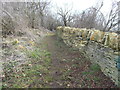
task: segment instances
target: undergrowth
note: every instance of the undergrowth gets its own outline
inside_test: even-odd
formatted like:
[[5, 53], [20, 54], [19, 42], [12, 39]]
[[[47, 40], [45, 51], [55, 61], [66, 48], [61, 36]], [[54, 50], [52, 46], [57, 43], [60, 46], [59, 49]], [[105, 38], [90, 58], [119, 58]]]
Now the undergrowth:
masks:
[[26, 50], [25, 52], [26, 54], [29, 58], [28, 62], [24, 64], [21, 64], [19, 67], [15, 68], [14, 68], [17, 64], [17, 62], [9, 62], [4, 65], [5, 66], [4, 70], [5, 74], [5, 77], [3, 79], [3, 83], [2, 87], [5, 88], [7, 87], [8, 89], [9, 87], [16, 88], [22, 88], [35, 87], [33, 88], [41, 87], [39, 88], [45, 87], [45, 83], [51, 82], [52, 81], [52, 77], [47, 74], [49, 74], [49, 70], [51, 62], [51, 56], [50, 52], [49, 52], [45, 50], [41, 50], [40, 48], [36, 48], [33, 50]]

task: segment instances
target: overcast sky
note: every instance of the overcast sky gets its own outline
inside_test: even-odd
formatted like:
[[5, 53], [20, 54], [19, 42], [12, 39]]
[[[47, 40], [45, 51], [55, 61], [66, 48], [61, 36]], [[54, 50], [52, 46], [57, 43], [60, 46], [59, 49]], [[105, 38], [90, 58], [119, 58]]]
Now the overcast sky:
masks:
[[86, 9], [94, 5], [96, 5], [97, 1], [99, 3], [103, 1], [104, 4], [101, 10], [103, 13], [108, 13], [111, 7], [111, 5], [112, 1], [120, 1], [120, 0], [55, 0], [51, 0], [53, 4], [53, 5], [57, 5], [57, 6], [61, 7], [66, 4], [71, 5], [72, 6], [74, 10], [81, 11]]
[[[102, 8], [101, 11], [102, 12], [105, 14], [109, 13], [111, 7], [112, 1], [120, 1], [120, 0], [43, 0], [44, 1], [51, 1], [53, 9], [53, 13], [55, 11], [56, 12], [54, 9], [57, 7], [55, 6], [61, 7], [65, 5], [68, 5], [71, 9], [71, 5], [74, 11], [76, 11], [81, 12], [86, 9], [92, 6], [95, 6], [97, 2], [98, 3], [101, 3], [103, 1], [103, 3], [104, 3]], [[28, 1], [26, 2], [30, 1], [28, 2], [35, 1], [40, 1], [38, 0], [0, 0], [0, 1], [7, 2], [19, 2], [19, 1], [21, 2]]]

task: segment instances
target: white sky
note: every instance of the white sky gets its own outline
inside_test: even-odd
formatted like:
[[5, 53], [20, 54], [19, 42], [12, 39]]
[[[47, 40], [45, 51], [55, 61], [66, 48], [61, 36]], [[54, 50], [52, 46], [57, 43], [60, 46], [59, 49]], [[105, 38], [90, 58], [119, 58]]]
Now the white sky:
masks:
[[112, 1], [120, 1], [120, 0], [55, 0], [51, 0], [53, 4], [53, 5], [57, 6], [56, 5], [59, 7], [61, 7], [66, 4], [71, 5], [72, 5], [74, 10], [81, 11], [86, 9], [94, 5], [96, 5], [97, 1], [99, 3], [103, 1], [104, 4], [101, 10], [103, 13], [108, 13], [111, 7], [111, 5]]
[[[56, 13], [55, 9], [57, 4], [58, 7], [62, 7], [62, 6], [66, 5], [70, 6], [70, 9], [72, 5], [73, 10], [76, 11], [81, 12], [86, 9], [92, 6], [95, 6], [97, 2], [98, 3], [101, 3], [103, 1], [104, 4], [101, 10], [101, 13], [102, 11], [104, 15], [108, 14], [111, 8], [112, 1], [120, 1], [120, 0], [48, 0], [49, 1], [51, 1], [53, 5], [52, 4], [53, 9], [52, 7], [54, 13], [54, 10]], [[7, 2], [18, 2], [21, 1], [19, 2], [30, 1], [28, 2], [35, 1], [40, 1], [38, 0], [0, 0], [0, 1]], [[41, 0], [43, 1], [47, 1], [47, 0]]]

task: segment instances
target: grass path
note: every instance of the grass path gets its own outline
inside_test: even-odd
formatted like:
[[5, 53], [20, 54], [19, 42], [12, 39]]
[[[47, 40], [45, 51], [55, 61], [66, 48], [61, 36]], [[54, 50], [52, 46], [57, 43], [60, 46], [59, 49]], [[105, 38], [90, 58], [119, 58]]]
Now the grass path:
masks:
[[48, 35], [50, 34], [46, 35], [41, 42], [35, 45], [33, 50], [23, 50], [23, 51], [28, 57], [28, 62], [21, 65], [17, 68], [14, 68], [14, 65], [16, 65], [16, 63], [9, 63], [5, 65], [6, 67], [5, 69], [4, 67], [5, 76], [3, 79], [3, 87], [6, 88], [50, 88], [84, 88], [112, 87], [116, 87], [112, 81], [102, 73], [99, 66], [95, 64], [91, 64], [90, 61], [85, 58], [84, 55], [77, 50], [72, 48], [65, 45], [61, 39], [57, 38], [54, 34], [52, 35]]
[[51, 54], [52, 64], [50, 68], [50, 74], [52, 77], [52, 82], [49, 83], [48, 86], [54, 88], [63, 88], [63, 87], [67, 88], [72, 87], [70, 88], [77, 87], [115, 87], [114, 83], [100, 71], [100, 67], [98, 65], [92, 64], [84, 57], [82, 53], [81, 54], [78, 50], [72, 49], [72, 48], [65, 45], [62, 41], [63, 40], [58, 39], [55, 35], [51, 36], [47, 36], [46, 38], [44, 38], [43, 44], [47, 46], [46, 48]]

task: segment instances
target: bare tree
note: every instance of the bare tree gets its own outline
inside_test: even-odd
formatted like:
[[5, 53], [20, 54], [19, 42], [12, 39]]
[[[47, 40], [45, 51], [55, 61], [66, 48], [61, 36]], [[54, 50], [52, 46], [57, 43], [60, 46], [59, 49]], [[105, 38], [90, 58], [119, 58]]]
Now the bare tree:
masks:
[[24, 28], [30, 27], [31, 29], [31, 27], [34, 28], [39, 28], [41, 26], [47, 26], [43, 24], [45, 23], [43, 22], [47, 22], [44, 19], [44, 15], [46, 18], [47, 13], [46, 15], [46, 9], [47, 11], [50, 4], [50, 1], [42, 0], [37, 1], [39, 2], [1, 2], [2, 4], [2, 12], [1, 16], [2, 18], [2, 22], [0, 24], [2, 25], [2, 29], [3, 35], [12, 34], [15, 32], [13, 31], [23, 30], [24, 32]]
[[64, 26], [68, 26], [68, 23], [72, 21], [73, 19], [72, 8], [66, 6], [66, 8], [64, 5], [64, 8], [60, 7], [57, 9], [57, 13], [61, 18], [64, 24]]
[[113, 2], [112, 5], [112, 7], [109, 14], [108, 19], [105, 26], [103, 30], [105, 31], [109, 31], [117, 26], [120, 22], [120, 20], [118, 20], [118, 12], [120, 12], [119, 8], [118, 10], [117, 2]]
[[[118, 11], [119, 9], [118, 14], [118, 21], [120, 21], [120, 1], [116, 4], [118, 4]], [[120, 30], [120, 23], [118, 23], [118, 30]]]
[[41, 26], [44, 26], [44, 17], [46, 14], [45, 15], [47, 8], [48, 10], [49, 4], [50, 6], [50, 1], [40, 0], [38, 1], [40, 2], [27, 2], [27, 11], [26, 12], [28, 16], [30, 19], [30, 23], [29, 23], [33, 29], [34, 28], [35, 28], [37, 23], [40, 23]]
[[100, 11], [101, 7], [102, 9], [103, 3], [101, 3], [100, 6], [95, 7], [91, 7], [83, 11], [82, 13], [75, 15], [74, 24], [75, 27], [84, 28], [88, 28], [89, 29], [94, 28], [99, 29], [103, 29], [105, 21], [104, 16]]
[[41, 26], [44, 26], [44, 18], [46, 11], [48, 8], [51, 2], [50, 1], [40, 0], [37, 4], [37, 12], [40, 12], [37, 14], [39, 14], [41, 21]]

